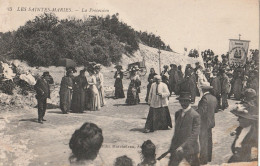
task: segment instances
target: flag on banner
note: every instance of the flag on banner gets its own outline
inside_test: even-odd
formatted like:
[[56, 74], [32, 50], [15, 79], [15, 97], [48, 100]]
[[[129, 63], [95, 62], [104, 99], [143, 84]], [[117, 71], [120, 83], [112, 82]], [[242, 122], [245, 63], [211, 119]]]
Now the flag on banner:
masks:
[[248, 52], [249, 44], [250, 41], [245, 40], [231, 39], [230, 38], [229, 49], [229, 62], [230, 66], [239, 67], [239, 66], [241, 67], [245, 65], [246, 63], [247, 56]]

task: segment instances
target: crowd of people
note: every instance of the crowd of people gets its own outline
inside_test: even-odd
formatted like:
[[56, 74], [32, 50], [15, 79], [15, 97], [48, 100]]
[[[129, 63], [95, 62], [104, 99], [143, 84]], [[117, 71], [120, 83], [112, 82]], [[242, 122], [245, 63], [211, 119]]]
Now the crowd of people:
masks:
[[[232, 150], [233, 154], [228, 162], [240, 162], [257, 160], [253, 153], [253, 149], [257, 148], [258, 143], [257, 140], [258, 105], [259, 87], [258, 70], [259, 66], [258, 61], [253, 60], [247, 61], [246, 65], [237, 67], [228, 65], [225, 59], [221, 62], [208, 62], [204, 65], [197, 62], [193, 68], [191, 64], [187, 64], [183, 74], [182, 67], [171, 63], [169, 71], [169, 66], [164, 65], [164, 70], [159, 74], [155, 73], [154, 67], [150, 69], [150, 73], [148, 79], [147, 91], [145, 100], [149, 106], [149, 111], [146, 122], [144, 126], [144, 133], [154, 132], [156, 130], [166, 130], [173, 127], [169, 109], [169, 98], [175, 94], [182, 108], [175, 113], [175, 119], [174, 134], [168, 151], [157, 159], [162, 159], [165, 155], [170, 154], [169, 166], [173, 166], [178, 165], [184, 158], [191, 165], [197, 165], [206, 164], [212, 161], [213, 142], [212, 139], [212, 130], [215, 126], [215, 113], [221, 112], [229, 107], [228, 99], [234, 95], [234, 99], [241, 101], [236, 105], [238, 106], [230, 111], [238, 117], [239, 127], [231, 134], [236, 136], [232, 146]], [[71, 110], [74, 112], [82, 112], [85, 110], [98, 110], [105, 105], [103, 84], [104, 80], [102, 73], [100, 73], [101, 65], [97, 64], [91, 64], [85, 69], [80, 71], [79, 76], [73, 77], [73, 70], [68, 69], [66, 75], [62, 79], [60, 89], [60, 107], [63, 113], [67, 113]], [[70, 163], [87, 162], [93, 163], [98, 157], [98, 152], [103, 142], [102, 130], [94, 124], [90, 123], [86, 123], [78, 130], [76, 130], [71, 139], [70, 144], [73, 155]], [[35, 86], [36, 96], [38, 103], [39, 123], [43, 123], [46, 109], [46, 99], [50, 97], [49, 79], [51, 78], [49, 72], [44, 72], [43, 76], [38, 80]], [[138, 74], [139, 69], [138, 66], [133, 66], [130, 70], [130, 81], [126, 97], [126, 104], [131, 105], [140, 104], [141, 80]], [[156, 165], [158, 161], [155, 157], [155, 145], [149, 140], [142, 145], [143, 162], [138, 165]], [[123, 77], [122, 66], [116, 65], [115, 80], [115, 99], [121, 98], [125, 98], [123, 86]], [[132, 160], [126, 156], [116, 158], [115, 165], [133, 165]], [[195, 105], [196, 96], [200, 97], [200, 101]], [[86, 79], [85, 71], [89, 72], [89, 77]]]

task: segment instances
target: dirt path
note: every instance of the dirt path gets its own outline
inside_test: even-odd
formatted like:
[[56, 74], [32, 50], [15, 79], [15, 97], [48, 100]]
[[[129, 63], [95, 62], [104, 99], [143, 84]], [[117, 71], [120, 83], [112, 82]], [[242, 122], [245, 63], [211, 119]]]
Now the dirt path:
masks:
[[[68, 159], [71, 154], [68, 143], [74, 130], [78, 128], [85, 122], [93, 122], [103, 129], [104, 141], [103, 146], [100, 151], [100, 155], [107, 165], [113, 165], [115, 158], [122, 155], [126, 155], [132, 158], [136, 164], [140, 162], [140, 146], [145, 140], [150, 139], [157, 145], [157, 157], [168, 149], [173, 133], [173, 129], [146, 134], [142, 133], [149, 107], [145, 104], [141, 104], [134, 106], [124, 106], [124, 99], [115, 100], [107, 99], [107, 104], [101, 111], [91, 112], [86, 112], [82, 114], [76, 114], [72, 113], [63, 115], [59, 109], [55, 109], [47, 110], [46, 118], [47, 122], [40, 124], [37, 123], [37, 113], [36, 109], [20, 110], [15, 110], [11, 112], [5, 112], [0, 115], [0, 138], [0, 160], [3, 165], [41, 165], [60, 166], [69, 165]], [[214, 144], [213, 161], [211, 164], [220, 164], [227, 161], [231, 154], [230, 146], [234, 138], [228, 134], [237, 126], [236, 117], [227, 110], [216, 114], [216, 126], [213, 130], [213, 140]], [[180, 108], [179, 103], [175, 100], [175, 96], [170, 98], [170, 113], [174, 124], [174, 113]], [[162, 165], [167, 165], [169, 155], [161, 161]], [[230, 105], [234, 105], [235, 101], [229, 101]]]

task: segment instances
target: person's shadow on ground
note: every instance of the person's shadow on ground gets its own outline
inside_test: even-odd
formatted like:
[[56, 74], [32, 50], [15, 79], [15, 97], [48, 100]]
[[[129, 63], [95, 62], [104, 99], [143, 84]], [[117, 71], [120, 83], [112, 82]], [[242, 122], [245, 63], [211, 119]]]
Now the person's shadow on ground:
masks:
[[36, 118], [31, 118], [27, 119], [22, 119], [18, 121], [25, 121], [38, 123], [38, 119]]
[[134, 128], [129, 130], [134, 132], [135, 132], [135, 131], [143, 133], [144, 132], [144, 128]]

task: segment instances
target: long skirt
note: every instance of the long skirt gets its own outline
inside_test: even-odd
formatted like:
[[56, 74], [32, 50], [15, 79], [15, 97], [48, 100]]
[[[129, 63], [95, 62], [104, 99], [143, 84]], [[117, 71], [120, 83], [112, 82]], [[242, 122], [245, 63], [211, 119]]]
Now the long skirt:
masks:
[[91, 111], [95, 111], [100, 109], [101, 105], [100, 107], [100, 100], [99, 93], [96, 87], [94, 85], [92, 86], [91, 86], [87, 89], [86, 94], [86, 109]]
[[147, 119], [145, 126], [145, 129], [152, 130], [150, 131], [161, 130], [165, 130], [169, 128], [167, 127], [171, 127], [172, 129], [172, 123], [168, 107], [164, 107], [156, 108], [150, 107]]
[[115, 90], [115, 98], [125, 98], [123, 87], [122, 80], [123, 79], [117, 78], [115, 82], [115, 86], [114, 84]]
[[99, 88], [98, 87], [98, 91], [100, 99], [100, 106], [102, 107], [106, 104], [105, 101], [105, 96], [103, 87]]
[[60, 93], [60, 109], [61, 109], [63, 113], [68, 113], [70, 111], [71, 105], [71, 98], [72, 94], [70, 89], [66, 89], [61, 92]]
[[137, 105], [140, 101], [139, 97], [139, 93], [138, 93], [136, 88], [132, 87], [129, 87], [128, 91], [127, 92], [127, 96], [126, 103], [130, 105]]
[[71, 108], [72, 112], [78, 113], [82, 113], [85, 109], [85, 90], [80, 90], [82, 91], [77, 91], [75, 92], [74, 90], [72, 97], [72, 101]]

